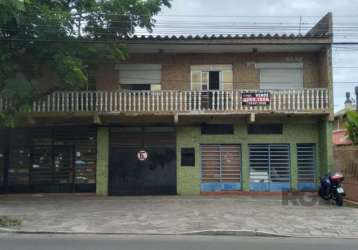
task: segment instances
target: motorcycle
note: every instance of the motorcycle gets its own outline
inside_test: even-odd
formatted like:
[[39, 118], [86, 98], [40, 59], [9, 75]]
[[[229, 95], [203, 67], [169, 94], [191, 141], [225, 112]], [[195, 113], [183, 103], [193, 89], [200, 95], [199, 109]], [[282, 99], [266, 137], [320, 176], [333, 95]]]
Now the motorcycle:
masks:
[[339, 173], [329, 173], [322, 177], [320, 181], [319, 195], [322, 199], [327, 200], [331, 200], [331, 199], [335, 200], [337, 206], [342, 206], [343, 204], [343, 198], [345, 194], [342, 183], [344, 179], [343, 175]]

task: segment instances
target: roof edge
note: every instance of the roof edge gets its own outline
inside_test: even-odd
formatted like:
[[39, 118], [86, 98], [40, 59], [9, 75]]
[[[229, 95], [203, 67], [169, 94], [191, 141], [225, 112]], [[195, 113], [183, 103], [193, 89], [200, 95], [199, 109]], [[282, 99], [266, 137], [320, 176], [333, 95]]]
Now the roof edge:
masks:
[[325, 16], [320, 19], [306, 34], [305, 36], [308, 37], [317, 37], [324, 36], [330, 38], [332, 41], [333, 35], [333, 17], [332, 12], [328, 12]]

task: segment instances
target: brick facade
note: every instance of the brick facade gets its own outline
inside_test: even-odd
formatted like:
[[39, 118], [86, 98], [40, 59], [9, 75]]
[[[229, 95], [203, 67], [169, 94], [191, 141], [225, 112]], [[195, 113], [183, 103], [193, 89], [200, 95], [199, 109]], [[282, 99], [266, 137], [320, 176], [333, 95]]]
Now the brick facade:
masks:
[[[235, 89], [258, 89], [260, 80], [259, 70], [255, 68], [255, 63], [262, 62], [302, 62], [304, 66], [304, 88], [324, 87], [328, 86], [328, 79], [326, 67], [328, 63], [324, 63], [326, 54], [324, 53], [235, 53], [220, 54], [131, 54], [125, 63], [132, 64], [162, 64], [162, 90], [190, 90], [190, 65], [206, 65], [229, 64], [233, 65], [233, 81]], [[97, 88], [101, 90], [117, 89], [119, 80], [119, 71], [115, 69], [115, 65], [106, 64], [98, 67], [96, 76]]]

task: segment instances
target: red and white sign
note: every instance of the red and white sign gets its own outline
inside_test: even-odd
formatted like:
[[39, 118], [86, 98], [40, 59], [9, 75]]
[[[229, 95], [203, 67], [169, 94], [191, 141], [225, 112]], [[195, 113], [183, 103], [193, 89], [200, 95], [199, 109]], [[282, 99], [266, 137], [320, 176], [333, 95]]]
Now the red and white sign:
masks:
[[270, 93], [266, 92], [245, 92], [247, 93], [242, 93], [241, 100], [242, 98], [242, 105], [247, 106], [255, 106], [270, 105]]
[[145, 161], [148, 157], [148, 153], [144, 150], [140, 150], [139, 152], [138, 150], [137, 157], [139, 161]]

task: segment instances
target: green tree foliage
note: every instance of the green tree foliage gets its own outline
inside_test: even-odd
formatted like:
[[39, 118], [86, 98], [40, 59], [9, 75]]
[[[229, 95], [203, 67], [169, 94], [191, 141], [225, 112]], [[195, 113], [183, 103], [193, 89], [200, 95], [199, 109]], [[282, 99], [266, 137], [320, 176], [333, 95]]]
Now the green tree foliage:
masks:
[[[115, 42], [121, 37], [133, 34], [137, 26], [151, 31], [155, 24], [154, 16], [161, 11], [162, 6], [170, 7], [170, 0], [0, 0], [0, 94], [9, 97], [13, 102], [11, 108], [5, 113], [0, 113], [0, 126], [15, 126], [18, 111], [30, 104], [33, 100], [56, 90], [78, 90], [85, 89], [88, 84], [88, 71], [96, 66], [100, 60], [119, 62], [127, 57], [126, 45], [120, 42]], [[57, 79], [44, 89], [40, 80], [44, 73], [44, 65], [46, 70], [54, 73]]]
[[353, 144], [357, 145], [358, 143], [358, 112], [354, 111], [348, 111], [346, 115], [346, 126], [348, 133], [349, 137], [353, 143]]

